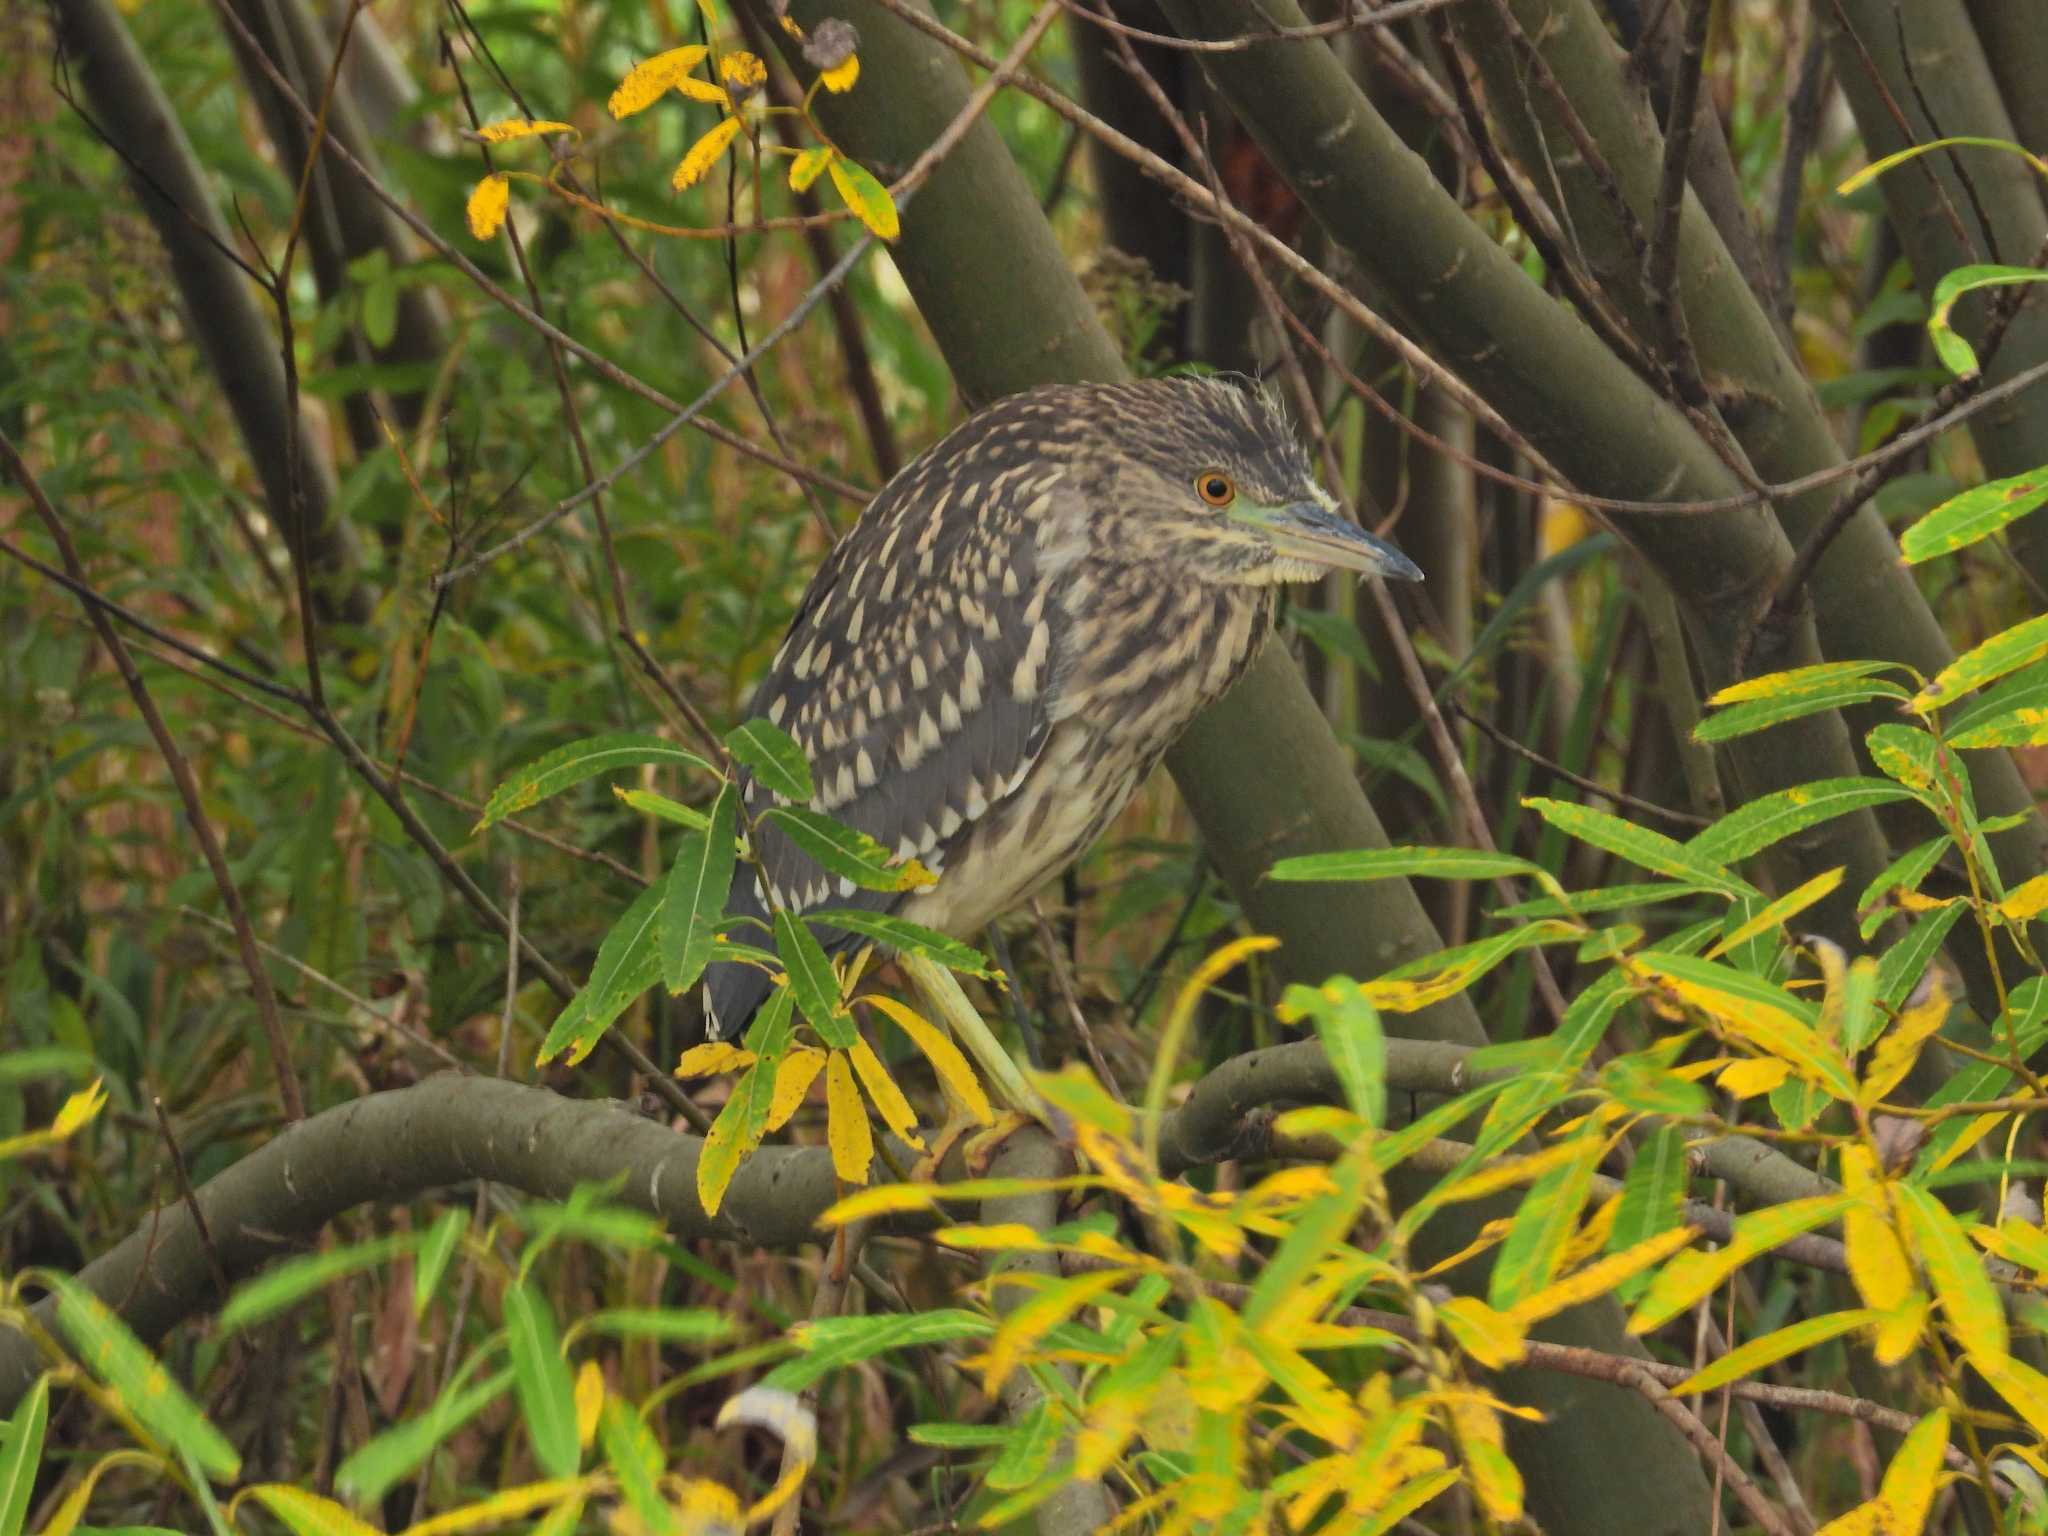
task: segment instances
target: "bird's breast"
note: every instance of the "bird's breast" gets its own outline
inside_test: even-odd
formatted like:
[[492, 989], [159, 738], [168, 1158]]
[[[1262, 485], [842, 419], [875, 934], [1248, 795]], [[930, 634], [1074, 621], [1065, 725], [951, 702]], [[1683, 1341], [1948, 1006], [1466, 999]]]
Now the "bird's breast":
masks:
[[1058, 719], [1074, 721], [1110, 745], [1156, 760], [1201, 711], [1228, 691], [1252, 660], [1271, 628], [1273, 597], [1271, 588], [1182, 585], [1126, 575], [1120, 580], [1077, 581], [1067, 597], [1072, 653], [1059, 688]]

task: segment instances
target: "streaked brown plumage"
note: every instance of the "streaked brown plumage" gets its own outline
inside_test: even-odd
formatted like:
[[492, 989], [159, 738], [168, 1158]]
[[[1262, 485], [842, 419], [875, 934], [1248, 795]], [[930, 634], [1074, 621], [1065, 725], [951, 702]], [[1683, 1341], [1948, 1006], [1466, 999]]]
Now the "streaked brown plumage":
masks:
[[[1257, 388], [1212, 378], [1036, 388], [982, 410], [892, 479], [819, 569], [754, 701], [754, 712], [786, 729], [809, 755], [818, 792], [812, 805], [939, 873], [938, 885], [912, 894], [862, 891], [833, 879], [770, 828], [758, 852], [777, 905], [794, 912], [832, 905], [891, 911], [940, 930], [968, 936], [1083, 853], [1192, 719], [1240, 677], [1270, 630], [1278, 583], [1314, 578], [1336, 566], [1411, 579], [1421, 574], [1396, 551], [1337, 516], [1280, 410]], [[710, 970], [706, 998], [713, 1037], [739, 1030], [769, 989], [765, 975], [728, 963]], [[749, 868], [741, 868], [727, 911], [756, 917], [768, 909]], [[761, 785], [742, 779], [750, 810], [769, 804]]]

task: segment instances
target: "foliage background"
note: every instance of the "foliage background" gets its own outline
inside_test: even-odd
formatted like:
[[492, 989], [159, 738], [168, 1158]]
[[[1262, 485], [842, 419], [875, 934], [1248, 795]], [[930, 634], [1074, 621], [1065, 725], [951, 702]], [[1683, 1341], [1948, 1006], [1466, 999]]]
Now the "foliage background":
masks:
[[[2044, 608], [2039, 520], [1903, 573], [1894, 533], [1962, 490], [2048, 461], [2037, 390], [1760, 514], [1602, 513], [1592, 499], [1703, 499], [1824, 470], [1970, 398], [1927, 350], [1928, 295], [1963, 261], [2033, 262], [2048, 226], [2035, 170], [1997, 150], [1930, 156], [1839, 196], [1845, 175], [1910, 140], [1967, 132], [2044, 149], [2023, 4], [1670, 7], [1462, 4], [1390, 28], [1401, 54], [1352, 33], [1226, 54], [1144, 53], [1215, 164], [1196, 163], [1090, 22], [1067, 16], [1030, 53], [1031, 78], [1130, 132], [1193, 179], [1164, 192], [1035, 98], [1006, 90], [910, 207], [893, 259], [877, 256], [705, 415], [726, 437], [683, 431], [586, 509], [440, 592], [435, 575], [530, 522], [646, 442], [684, 402], [801, 300], [855, 226], [707, 241], [619, 231], [517, 183], [513, 220], [540, 309], [641, 389], [558, 355], [378, 208], [331, 156], [301, 198], [304, 131], [233, 38], [299, 28], [304, 95], [318, 101], [345, 12], [152, 0], [125, 13], [67, 1], [7, 12], [0, 198], [0, 422], [69, 528], [94, 589], [158, 627], [127, 640], [196, 783], [280, 1005], [282, 1067], [163, 756], [74, 596], [17, 560], [0, 567], [0, 1010], [19, 1067], [0, 1081], [0, 1136], [33, 1132], [93, 1076], [110, 1102], [89, 1130], [0, 1169], [4, 1273], [77, 1272], [147, 1215], [274, 1142], [297, 1090], [315, 1113], [459, 1064], [587, 1098], [652, 1095], [631, 1064], [531, 1065], [564, 1000], [538, 956], [508, 974], [506, 932], [450, 876], [465, 875], [574, 988], [640, 883], [665, 874], [674, 842], [615, 787], [705, 805], [709, 781], [661, 767], [583, 784], [484, 837], [471, 832], [494, 785], [547, 751], [600, 731], [732, 726], [819, 558], [868, 490], [977, 401], [1051, 375], [1272, 365], [1277, 332], [1201, 197], [1230, 202], [1467, 378], [1491, 423], [1420, 379], [1269, 250], [1264, 271], [1336, 357], [1457, 452], [1417, 446], [1312, 354], [1307, 381], [1347, 495], [1385, 517], [1433, 578], [1391, 635], [1365, 594], [1311, 593], [1289, 618], [1307, 692], [1274, 660], [1188, 744], [1035, 920], [1005, 934], [1013, 991], [982, 1003], [1030, 1015], [1049, 1063], [1095, 1055], [1135, 1103], [1182, 980], [1222, 936], [1273, 932], [1284, 945], [1202, 1002], [1182, 1078], [1292, 1037], [1273, 1014], [1287, 983], [1380, 972], [1497, 929], [1488, 884], [1296, 886], [1259, 878], [1279, 854], [1489, 839], [1576, 890], [1636, 880], [1628, 844], [1573, 837], [1529, 797], [1584, 800], [1676, 837], [1772, 789], [1874, 769], [1865, 716], [1822, 711], [1708, 754], [1690, 734], [1716, 687], [1803, 661], [1884, 658], [1935, 671]], [[929, 1242], [877, 1239], [871, 1288], [810, 1247], [641, 1228], [548, 1245], [532, 1210], [448, 1272], [446, 1294], [416, 1314], [407, 1256], [245, 1336], [181, 1327], [164, 1355], [259, 1478], [328, 1490], [347, 1455], [416, 1414], [501, 1325], [519, 1269], [564, 1322], [598, 1306], [722, 1310], [746, 1349], [837, 1307], [928, 1313], [960, 1300], [969, 1270]], [[355, 17], [339, 87], [381, 183], [494, 282], [528, 292], [512, 243], [469, 238], [463, 208], [485, 165], [469, 124], [528, 113], [573, 122], [606, 206], [637, 218], [707, 227], [728, 217], [725, 175], [677, 195], [669, 172], [718, 111], [678, 99], [619, 123], [603, 103], [634, 61], [697, 36], [696, 13], [631, 5], [436, 7], [381, 2]], [[807, 1507], [836, 1530], [943, 1522], [987, 1507], [985, 1444], [913, 1445], [910, 1423], [988, 1419], [1015, 1406], [948, 1373], [938, 1339], [830, 1380]], [[1718, 1500], [1653, 1409], [1607, 1388], [1517, 1459], [1551, 1528], [1638, 1529], [1646, 1488], [1665, 1488], [1671, 1529], [1703, 1528]], [[1767, 894], [1848, 875], [1743, 962], [1775, 980], [1821, 975], [1781, 941], [1810, 923], [1849, 954], [1898, 943], [1920, 912], [1862, 931], [1853, 907], [1885, 865], [1943, 828], [1864, 810], [1806, 826], [1748, 871]], [[1748, 1467], [1800, 1528], [1880, 1499], [1895, 1445], [1852, 1418], [1743, 1416], [1710, 1399], [1716, 1487]], [[161, 88], [226, 244], [271, 271], [302, 232], [280, 295], [231, 276], [257, 330], [200, 297], [109, 143], [146, 78]], [[857, 21], [864, 80], [819, 109], [825, 132], [886, 176], [902, 170], [958, 108], [931, 43], [871, 8], [796, 8]], [[761, 1492], [780, 1468], [773, 1443], [714, 1431], [728, 1376], [675, 1388], [694, 1356], [637, 1340], [596, 1351], [615, 1398], [644, 1406], [670, 1471]], [[1557, 1037], [1563, 1002], [1606, 973], [1604, 950], [1508, 963], [1389, 1027], [1469, 1047]], [[387, 1524], [475, 1500], [538, 1473], [526, 1403], [505, 1394], [383, 1503]], [[2041, 872], [2041, 746], [1967, 759], [2004, 883], [1978, 911]], [[1880, 1378], [1837, 1338], [1778, 1372], [1912, 1414], [1962, 1408], [1962, 1376], [1935, 1363]], [[1734, 1342], [1848, 1305], [1811, 1272], [1780, 1263], [1745, 1271], [1719, 1322]], [[1685, 218], [1658, 189], [1656, 129], [1697, 15], [1703, 119]], [[120, 1428], [80, 1411], [57, 1418], [33, 1508], [44, 1523]], [[1981, 1021], [1995, 1022], [2030, 953], [1964, 941], [1940, 963]], [[1332, 81], [1356, 80], [1449, 192], [1365, 133], [1331, 156]], [[694, 1002], [654, 988], [615, 1027], [664, 1068], [695, 1038]], [[1524, 39], [1536, 39], [1638, 207], [1634, 231], [1584, 163]], [[342, 1214], [328, 1244], [433, 1228], [419, 1186]], [[1301, 17], [1178, 0], [1127, 23], [1223, 36]], [[1648, 944], [1727, 910], [1699, 895], [1601, 916]], [[1007, 0], [939, 17], [999, 58], [1037, 17]], [[2015, 309], [1984, 378], [1996, 386], [2043, 361], [2039, 302]], [[157, 1484], [116, 1470], [93, 1517], [177, 1524]], [[280, 413], [283, 345], [305, 406], [301, 429], [250, 433], [249, 393]], [[1870, 500], [1808, 580], [1793, 554], [1858, 489]], [[47, 565], [59, 552], [11, 483], [0, 536]], [[1628, 1056], [1669, 1026], [1632, 1003], [1599, 1051]], [[337, 739], [405, 777], [407, 826]], [[1694, 1199], [1766, 1205], [1794, 1192], [1722, 1187], [1699, 1166]], [[1429, 1514], [1432, 1530], [1509, 1516], [1469, 1494]], [[103, 41], [131, 33], [143, 72], [102, 84]], [[1272, 1146], [1197, 1177], [1231, 1194], [1256, 1179]], [[1990, 1146], [2024, 1158], [2031, 1105], [2017, 1097]], [[262, 687], [305, 688], [312, 633], [325, 717]], [[1712, 1348], [1692, 1319], [1658, 1340], [1671, 1361]], [[938, 1101], [916, 1056], [885, 1051], [925, 1108]], [[1445, 703], [1440, 731], [1402, 681], [1410, 664]], [[2039, 666], [2014, 671], [2006, 707], [2038, 707]], [[319, 534], [294, 545], [288, 462]], [[168, 647], [169, 634], [243, 669], [233, 681]], [[1971, 873], [1951, 854], [1925, 888], [1947, 901]], [[1629, 58], [1585, 43], [1594, 36], [1666, 34]], [[1548, 484], [1541, 496], [1475, 474], [1470, 459]], [[819, 1144], [827, 1117], [811, 1102], [784, 1139]], [[1504, 198], [1496, 151], [1521, 162], [1523, 203]], [[546, 163], [532, 140], [491, 152], [515, 170]], [[724, 1081], [688, 1084], [700, 1118], [719, 1111]], [[765, 23], [716, 11], [708, 23], [739, 42]], [[1977, 296], [1958, 312], [1978, 339], [1999, 312]], [[1253, 1229], [1242, 1272], [1284, 1236]], [[1644, 281], [1660, 245], [1676, 275]]]

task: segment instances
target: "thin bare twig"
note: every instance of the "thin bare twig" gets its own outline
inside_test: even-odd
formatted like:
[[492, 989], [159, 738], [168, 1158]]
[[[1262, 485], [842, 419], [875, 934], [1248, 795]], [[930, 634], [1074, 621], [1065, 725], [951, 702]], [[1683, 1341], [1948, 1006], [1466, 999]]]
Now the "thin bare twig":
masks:
[[[437, 575], [433, 580], [434, 590], [441, 590], [504, 555], [513, 553], [579, 506], [599, 498], [654, 453], [679, 429], [695, 421], [706, 407], [804, 321], [830, 288], [845, 279], [876, 242], [873, 234], [864, 234], [779, 322], [686, 405], [678, 407], [667, 422], [605, 474], [600, 475], [510, 537]], [[568, 338], [550, 325], [546, 338], [554, 345], [569, 346]]]
[[[269, 976], [257, 950], [254, 929], [205, 808], [196, 777], [169, 730], [123, 640], [100, 603], [83, 604], [101, 643], [109, 654], [164, 759], [217, 890], [234, 925], [242, 962], [254, 995], [287, 1121], [304, 1119], [305, 1105]], [[75, 587], [87, 586], [82, 562], [65, 524], [11, 439], [0, 429], [0, 458], [29, 500], [56, 545], [66, 571]]]
[[1499, 744], [1547, 774], [1640, 814], [1656, 817], [1676, 825], [1697, 829], [1711, 824], [1706, 818], [1660, 805], [1629, 794], [1577, 773], [1523, 744], [1493, 722], [1453, 701], [1449, 707], [1468, 722], [1477, 727]]
[[1078, 0], [1059, 0], [1070, 13], [1121, 38], [1166, 49], [1192, 53], [1213, 54], [1238, 52], [1270, 43], [1320, 39], [1356, 31], [1382, 28], [1460, 2], [1456, 0], [1399, 0], [1372, 10], [1359, 9], [1356, 0], [1347, 6], [1347, 14], [1333, 20], [1294, 28], [1277, 28], [1220, 39], [1191, 39], [1175, 34], [1150, 31], [1121, 22], [1106, 11], [1090, 9]]
[[1712, 8], [1708, 0], [1686, 0], [1685, 25], [1670, 102], [1659, 182], [1644, 267], [1647, 298], [1666, 345], [1674, 356], [1691, 359], [1677, 371], [1681, 382], [1690, 381], [1701, 389], [1700, 406], [1705, 404], [1704, 389], [1677, 287], [1677, 260], [1696, 112], [1703, 69], [1707, 23]]

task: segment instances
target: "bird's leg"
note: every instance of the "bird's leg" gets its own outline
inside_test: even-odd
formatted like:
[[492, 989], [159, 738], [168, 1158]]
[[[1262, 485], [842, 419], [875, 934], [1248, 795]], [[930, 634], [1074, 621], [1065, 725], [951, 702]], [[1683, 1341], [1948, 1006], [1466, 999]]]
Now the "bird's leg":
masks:
[[933, 1016], [948, 1028], [980, 1070], [1000, 1111], [994, 1125], [983, 1131], [943, 1083], [949, 1114], [948, 1122], [934, 1138], [928, 1159], [934, 1169], [956, 1142], [969, 1131], [978, 1132], [967, 1153], [970, 1163], [984, 1162], [1003, 1138], [1032, 1122], [1049, 1123], [1045, 1102], [1011, 1057], [994, 1038], [950, 971], [923, 955], [901, 955], [898, 962]]

